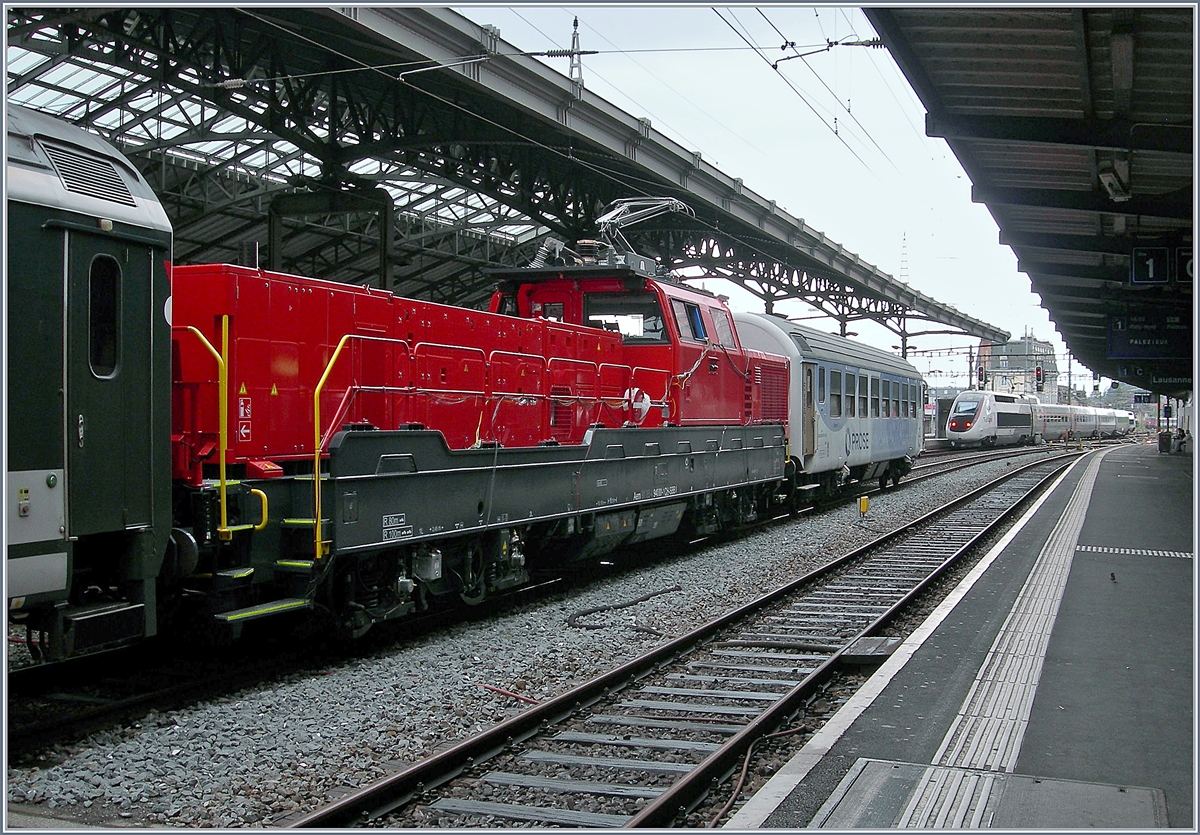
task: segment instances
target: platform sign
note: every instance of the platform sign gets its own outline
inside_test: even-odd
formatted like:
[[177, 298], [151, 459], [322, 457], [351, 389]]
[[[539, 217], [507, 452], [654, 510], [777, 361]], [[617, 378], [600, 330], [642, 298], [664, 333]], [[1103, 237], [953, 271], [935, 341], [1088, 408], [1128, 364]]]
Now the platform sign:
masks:
[[1170, 278], [1171, 265], [1171, 250], [1167, 247], [1133, 247], [1132, 252], [1130, 280], [1132, 284], [1147, 285], [1158, 285], [1168, 283]]
[[1149, 393], [1134, 393], [1133, 398], [1133, 404], [1150, 404], [1152, 395]]
[[1194, 267], [1193, 262], [1192, 247], [1179, 247], [1175, 249], [1175, 277], [1177, 282], [1190, 284], [1192, 283]]
[[1142, 314], [1116, 315], [1109, 316], [1107, 327], [1107, 358], [1112, 359], [1137, 358], [1168, 359], [1186, 359], [1192, 356], [1192, 330], [1189, 322], [1181, 315], [1158, 310]]

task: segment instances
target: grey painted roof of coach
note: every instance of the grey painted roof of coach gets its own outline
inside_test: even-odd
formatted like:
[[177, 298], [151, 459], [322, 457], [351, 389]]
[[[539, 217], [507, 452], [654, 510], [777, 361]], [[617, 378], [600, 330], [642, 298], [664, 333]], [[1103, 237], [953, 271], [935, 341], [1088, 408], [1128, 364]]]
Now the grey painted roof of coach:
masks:
[[[6, 109], [7, 199], [38, 205], [52, 207], [122, 222], [169, 233], [172, 228], [158, 198], [145, 180], [117, 149], [100, 137], [62, 120], [11, 103]], [[130, 205], [68, 190], [41, 145], [47, 140], [53, 145], [77, 149], [104, 157], [117, 168], [136, 205]]]
[[880, 349], [836, 335], [831, 334], [772, 315], [735, 312], [735, 321], [742, 317], [751, 317], [780, 331], [789, 337], [798, 333], [810, 348], [802, 353], [802, 358], [820, 360], [854, 366], [862, 366], [864, 361], [868, 361], [871, 368], [901, 376], [921, 378], [921, 374], [912, 364], [901, 358]]

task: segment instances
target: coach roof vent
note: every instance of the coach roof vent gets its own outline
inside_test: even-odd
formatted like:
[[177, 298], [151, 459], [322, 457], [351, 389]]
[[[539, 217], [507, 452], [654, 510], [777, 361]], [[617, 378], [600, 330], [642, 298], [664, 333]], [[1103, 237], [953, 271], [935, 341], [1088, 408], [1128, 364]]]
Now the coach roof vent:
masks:
[[62, 147], [43, 143], [43, 147], [57, 171], [64, 186], [68, 191], [130, 206], [137, 205], [131, 193], [114, 164], [109, 160]]

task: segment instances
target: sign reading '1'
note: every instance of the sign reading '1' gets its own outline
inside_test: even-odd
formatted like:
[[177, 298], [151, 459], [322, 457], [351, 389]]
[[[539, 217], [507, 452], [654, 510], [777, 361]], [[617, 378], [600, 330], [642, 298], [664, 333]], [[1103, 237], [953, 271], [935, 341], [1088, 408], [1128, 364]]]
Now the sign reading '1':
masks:
[[1145, 246], [1132, 248], [1130, 271], [1130, 283], [1141, 285], [1164, 285], [1173, 279], [1181, 283], [1191, 283], [1193, 272], [1192, 247]]

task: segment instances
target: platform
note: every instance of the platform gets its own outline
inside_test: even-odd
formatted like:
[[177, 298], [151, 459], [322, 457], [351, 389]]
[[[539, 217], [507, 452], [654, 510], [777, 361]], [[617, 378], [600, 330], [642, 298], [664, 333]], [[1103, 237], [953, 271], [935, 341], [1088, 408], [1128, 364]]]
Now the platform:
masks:
[[1195, 613], [1193, 456], [1158, 454], [1156, 444], [1131, 444], [1095, 451], [1076, 462], [981, 561], [945, 601], [787, 765], [730, 819], [725, 828], [936, 828], [1139, 829], [1166, 826], [1194, 829], [1194, 637]]

